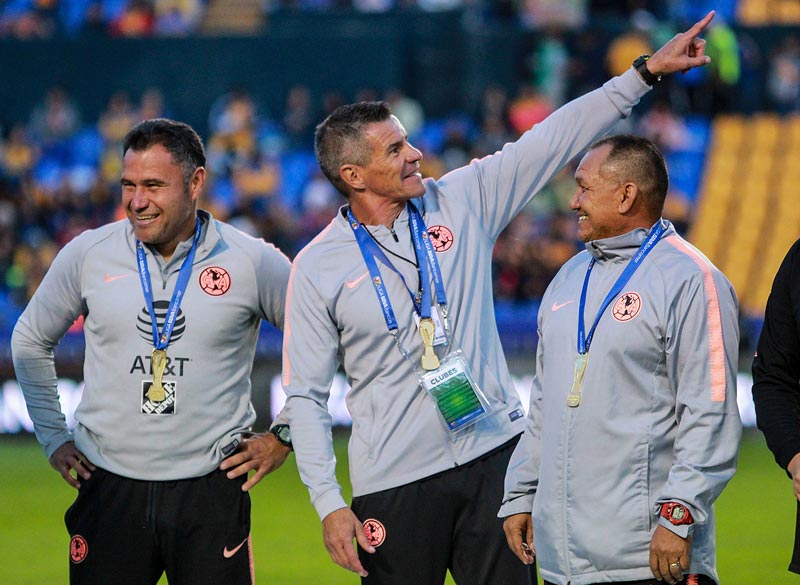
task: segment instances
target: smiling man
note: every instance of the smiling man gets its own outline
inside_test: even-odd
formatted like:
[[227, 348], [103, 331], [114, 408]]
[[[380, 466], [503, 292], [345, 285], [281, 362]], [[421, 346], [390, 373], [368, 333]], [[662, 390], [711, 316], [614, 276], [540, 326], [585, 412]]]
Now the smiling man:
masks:
[[[122, 205], [128, 218], [81, 234], [62, 249], [15, 327], [12, 340], [14, 366], [38, 438], [52, 466], [79, 492], [65, 519], [70, 536], [70, 582], [74, 584], [155, 584], [165, 570], [170, 584], [252, 584], [249, 489], [283, 462], [290, 448], [274, 434], [250, 435], [256, 417], [251, 402], [250, 374], [261, 319], [282, 328], [289, 260], [273, 246], [245, 235], [196, 207], [206, 180], [204, 149], [200, 137], [186, 124], [164, 119], [142, 121], [127, 134], [123, 145]], [[85, 388], [76, 412], [77, 427], [70, 432], [59, 406], [53, 348], [77, 318], [83, 315], [86, 348], [84, 368]]]
[[510, 549], [525, 563], [530, 559], [521, 552], [522, 541], [535, 546], [539, 567], [547, 585], [586, 585], [612, 582], [633, 585], [654, 585], [658, 582], [710, 585], [717, 583], [713, 503], [734, 473], [741, 429], [736, 399], [738, 344], [738, 305], [732, 285], [699, 251], [683, 240], [661, 214], [668, 187], [667, 169], [660, 151], [645, 138], [621, 135], [603, 139], [591, 146], [575, 172], [576, 190], [570, 202], [578, 220], [578, 236], [587, 248], [564, 265], [545, 292], [538, 318], [539, 343], [527, 427], [509, 463], [502, 515]]
[[[536, 576], [507, 549], [496, 510], [502, 498], [505, 467], [524, 426], [524, 414], [505, 361], [494, 318], [491, 275], [492, 248], [500, 232], [563, 165], [627, 114], [660, 75], [706, 64], [702, 40], [697, 37], [714, 15], [710, 15], [623, 75], [567, 105], [498, 152], [434, 180], [419, 176], [420, 151], [411, 145], [403, 125], [381, 101], [340, 106], [317, 127], [315, 148], [322, 171], [348, 201], [336, 217], [295, 259], [290, 279], [284, 342], [283, 383], [299, 470], [322, 523], [325, 544], [334, 562], [361, 575], [364, 583], [440, 585], [449, 570], [458, 584], [529, 584]], [[344, 501], [337, 481], [327, 401], [333, 376], [341, 365], [351, 386], [346, 400], [353, 422], [349, 448], [352, 508]]]

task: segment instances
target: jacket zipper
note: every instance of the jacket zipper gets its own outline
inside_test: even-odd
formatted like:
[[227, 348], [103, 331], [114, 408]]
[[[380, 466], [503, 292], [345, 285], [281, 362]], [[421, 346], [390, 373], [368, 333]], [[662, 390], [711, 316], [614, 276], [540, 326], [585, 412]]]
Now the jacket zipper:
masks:
[[571, 581], [571, 570], [569, 553], [567, 519], [567, 489], [568, 483], [567, 479], [569, 471], [568, 440], [571, 418], [571, 408], [567, 407], [565, 415], [567, 420], [564, 426], [563, 447], [563, 459], [565, 463], [562, 478], [562, 523], [564, 548], [563, 552], [565, 562], [566, 574], [569, 584]]

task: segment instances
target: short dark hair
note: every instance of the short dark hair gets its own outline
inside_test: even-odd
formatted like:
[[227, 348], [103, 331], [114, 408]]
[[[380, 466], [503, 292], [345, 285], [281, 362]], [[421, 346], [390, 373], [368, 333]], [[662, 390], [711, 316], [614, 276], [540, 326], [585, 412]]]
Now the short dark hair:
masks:
[[611, 149], [602, 167], [614, 173], [620, 181], [630, 181], [635, 183], [643, 195], [647, 209], [656, 217], [661, 215], [669, 186], [669, 181], [666, 163], [663, 156], [655, 144], [647, 138], [626, 134], [604, 137], [594, 143], [589, 147], [589, 151], [609, 144]]
[[143, 151], [157, 144], [162, 145], [172, 156], [174, 162], [182, 168], [184, 183], [188, 184], [195, 169], [205, 166], [206, 160], [203, 143], [200, 137], [192, 127], [185, 123], [163, 118], [156, 118], [143, 121], [137, 124], [126, 134], [123, 144], [123, 156], [131, 149], [135, 151]]
[[368, 143], [364, 139], [364, 130], [368, 125], [389, 119], [393, 112], [385, 101], [371, 101], [344, 105], [337, 108], [316, 127], [314, 148], [317, 161], [324, 174], [342, 195], [349, 197], [348, 187], [339, 174], [339, 169], [345, 164], [365, 165], [369, 163], [371, 154]]

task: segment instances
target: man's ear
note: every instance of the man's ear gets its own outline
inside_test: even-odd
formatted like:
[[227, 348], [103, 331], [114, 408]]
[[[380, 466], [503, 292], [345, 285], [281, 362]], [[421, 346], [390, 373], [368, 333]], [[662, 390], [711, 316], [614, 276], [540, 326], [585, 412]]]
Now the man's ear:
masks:
[[340, 167], [339, 173], [341, 178], [349, 187], [355, 191], [363, 190], [364, 187], [363, 180], [361, 173], [361, 169], [358, 165], [346, 164]]
[[634, 206], [636, 201], [641, 195], [637, 185], [631, 182], [629, 182], [622, 184], [618, 210], [620, 214], [627, 214], [631, 212]]
[[206, 171], [204, 167], [197, 167], [194, 172], [189, 182], [189, 188], [192, 200], [196, 202], [202, 192], [206, 178]]

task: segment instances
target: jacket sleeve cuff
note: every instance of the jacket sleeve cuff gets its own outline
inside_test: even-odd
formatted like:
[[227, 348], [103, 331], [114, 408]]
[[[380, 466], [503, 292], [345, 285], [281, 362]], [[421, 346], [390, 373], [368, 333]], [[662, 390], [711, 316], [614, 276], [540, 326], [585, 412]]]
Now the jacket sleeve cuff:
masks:
[[43, 444], [43, 450], [45, 455], [48, 460], [58, 448], [68, 442], [75, 441], [72, 432], [65, 430], [52, 437], [48, 437], [47, 442]]
[[288, 415], [286, 412], [286, 408], [283, 408], [274, 418], [269, 428], [271, 428], [278, 424], [289, 425], [289, 420]]
[[627, 118], [632, 112], [633, 108], [639, 101], [642, 97], [652, 90], [652, 87], [645, 83], [639, 74], [631, 66], [631, 68], [622, 74], [607, 81], [603, 86], [603, 88], [609, 98], [619, 111], [623, 118]]
[[505, 502], [502, 505], [497, 515], [500, 518], [504, 518], [515, 514], [524, 513], [531, 514], [533, 506], [534, 496], [533, 494], [521, 496]]
[[686, 524], [677, 526], [673, 524], [663, 517], [659, 517], [658, 521], [660, 525], [666, 528], [675, 534], [685, 539], [692, 534], [693, 524]]
[[342, 497], [340, 491], [332, 489], [323, 494], [314, 501], [314, 506], [321, 521], [332, 512], [339, 509], [349, 507]]

